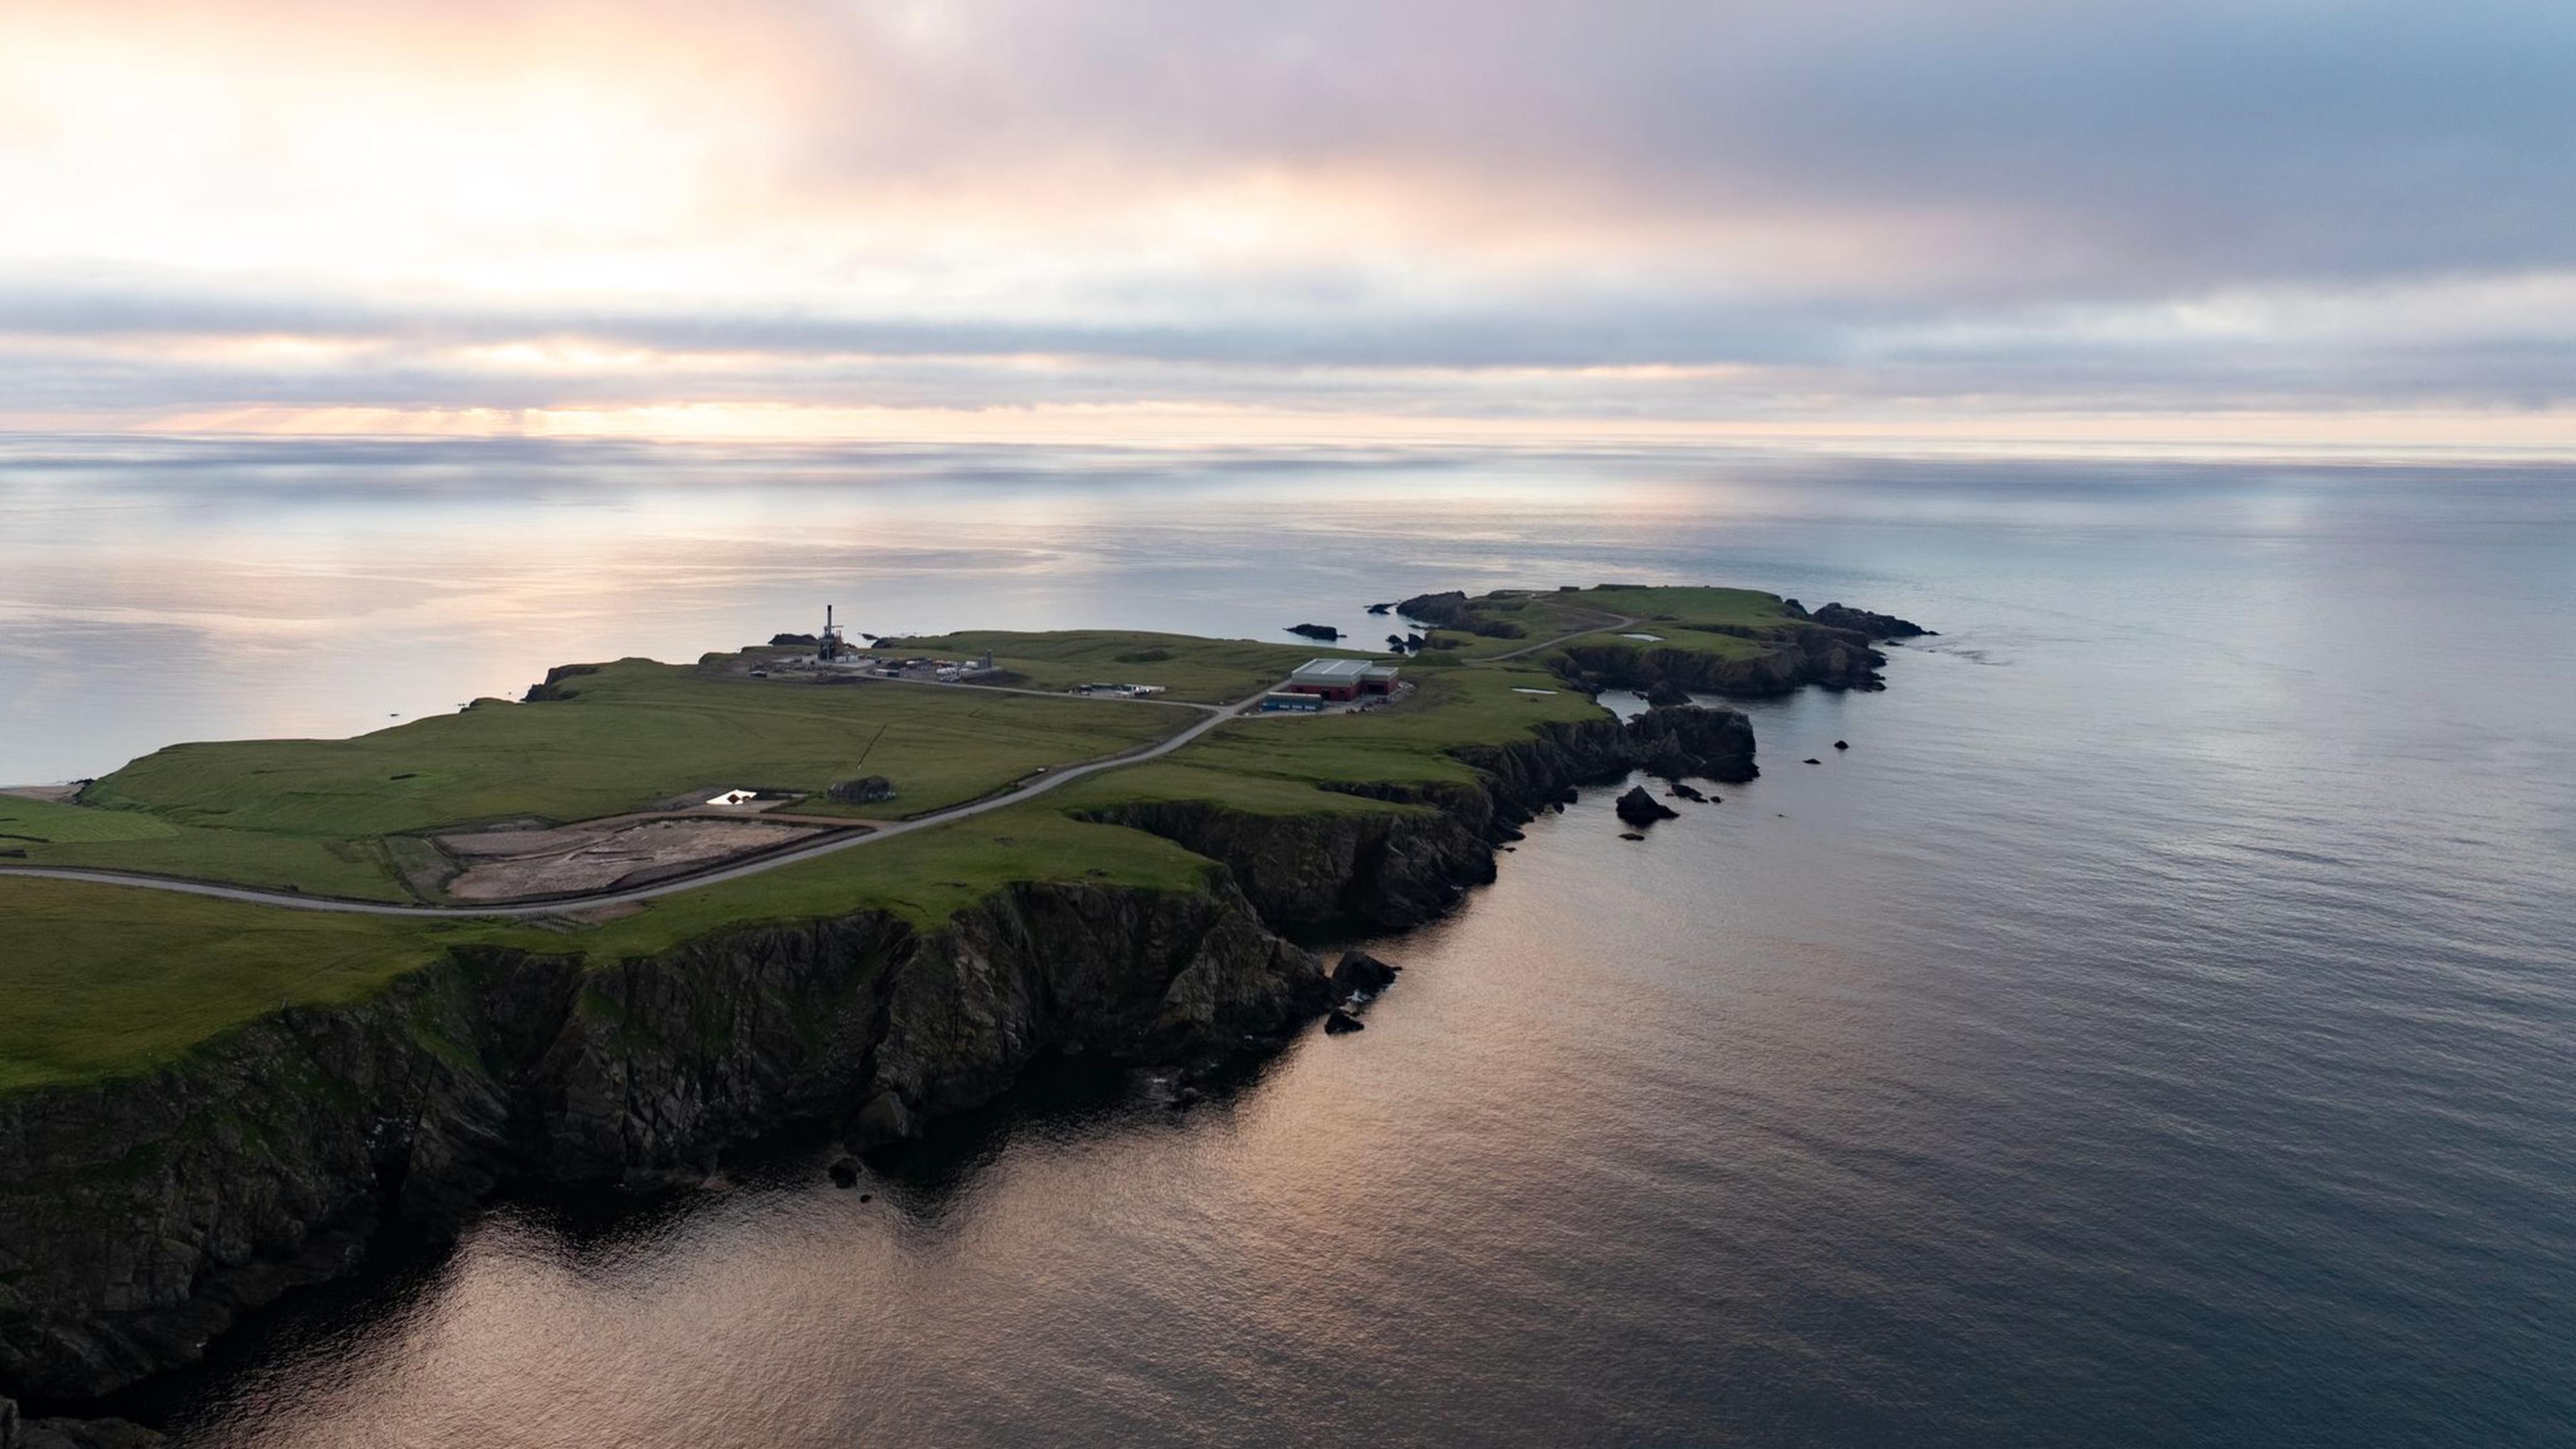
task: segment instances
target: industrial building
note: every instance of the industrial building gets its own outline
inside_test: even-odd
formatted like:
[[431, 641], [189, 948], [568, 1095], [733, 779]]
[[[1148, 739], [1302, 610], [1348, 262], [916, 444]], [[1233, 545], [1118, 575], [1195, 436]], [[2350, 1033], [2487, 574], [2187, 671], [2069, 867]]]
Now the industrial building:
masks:
[[1294, 670], [1284, 688], [1289, 692], [1312, 695], [1335, 702], [1348, 702], [1364, 695], [1387, 695], [1395, 689], [1399, 672], [1397, 666], [1377, 663], [1364, 659], [1319, 659], [1311, 660]]
[[1281, 689], [1265, 694], [1261, 707], [1264, 712], [1292, 712], [1313, 713], [1320, 712], [1325, 706], [1325, 699], [1317, 694]]

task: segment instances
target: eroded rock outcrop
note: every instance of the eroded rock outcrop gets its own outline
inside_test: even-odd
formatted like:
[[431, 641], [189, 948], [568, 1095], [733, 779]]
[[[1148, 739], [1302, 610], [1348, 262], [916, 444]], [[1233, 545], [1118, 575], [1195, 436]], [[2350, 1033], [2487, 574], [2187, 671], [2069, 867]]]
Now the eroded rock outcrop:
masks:
[[1486, 637], [1518, 638], [1524, 635], [1522, 628], [1513, 622], [1485, 617], [1473, 608], [1473, 603], [1464, 592], [1454, 591], [1417, 595], [1399, 602], [1395, 607], [1397, 613], [1427, 625]]
[[1919, 637], [1933, 633], [1913, 622], [1894, 616], [1850, 607], [1835, 601], [1806, 616], [1819, 625], [1860, 633], [1870, 640]]
[[1843, 631], [1799, 626], [1773, 635], [1745, 631], [1754, 651], [1727, 655], [1676, 647], [1619, 641], [1579, 642], [1565, 647], [1550, 663], [1556, 673], [1581, 689], [1625, 688], [1648, 692], [1714, 693], [1742, 697], [1774, 696], [1811, 684], [1834, 689], [1876, 689], [1882, 687], [1877, 672], [1887, 659], [1861, 636]]
[[523, 696], [523, 702], [545, 702], [571, 699], [576, 691], [564, 681], [582, 676], [598, 673], [602, 666], [595, 664], [572, 664], [551, 667], [544, 680], [528, 689]]

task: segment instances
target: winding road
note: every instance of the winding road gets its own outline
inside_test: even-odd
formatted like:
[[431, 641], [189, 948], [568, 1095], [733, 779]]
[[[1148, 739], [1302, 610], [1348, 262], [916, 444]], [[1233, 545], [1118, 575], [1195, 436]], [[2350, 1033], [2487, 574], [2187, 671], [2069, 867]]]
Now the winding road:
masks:
[[[1019, 787], [907, 820], [877, 826], [862, 833], [843, 834], [639, 886], [514, 903], [482, 905], [413, 905], [373, 902], [114, 870], [37, 866], [0, 866], [0, 877], [29, 877], [137, 887], [289, 909], [398, 917], [467, 918], [536, 917], [623, 906], [746, 877], [1014, 805], [1093, 774], [1159, 758], [1180, 749], [1256, 705], [1270, 690], [1265, 690], [1229, 704], [1209, 705], [1163, 700], [1137, 702], [1202, 710], [1207, 717], [1156, 744], [1062, 768]], [[1604, 615], [1605, 623], [1469, 662], [1485, 664], [1509, 661], [1587, 635], [1636, 623], [1632, 618]], [[929, 686], [939, 688], [977, 688], [1016, 693], [1048, 692], [960, 683]]]
[[863, 833], [841, 835], [637, 887], [505, 904], [462, 906], [407, 905], [318, 896], [170, 877], [96, 869], [31, 866], [0, 866], [0, 878], [18, 876], [131, 886], [290, 909], [400, 917], [477, 918], [546, 916], [627, 905], [748, 876], [1014, 805], [1089, 775], [1158, 758], [1183, 747], [1256, 705], [1269, 691], [1265, 690], [1227, 705], [1202, 705], [1171, 701], [1139, 701], [1203, 710], [1207, 717], [1152, 745], [1062, 768], [1018, 787], [904, 821], [879, 825]]

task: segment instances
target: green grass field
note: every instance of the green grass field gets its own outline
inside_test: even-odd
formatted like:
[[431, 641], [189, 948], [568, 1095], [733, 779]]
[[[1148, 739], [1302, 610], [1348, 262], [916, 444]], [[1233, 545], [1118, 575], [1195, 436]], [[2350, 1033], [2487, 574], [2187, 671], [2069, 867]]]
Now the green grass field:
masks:
[[94, 808], [0, 796], [0, 850], [19, 850], [28, 864], [106, 868], [293, 889], [313, 894], [387, 900], [406, 899], [389, 870], [383, 841], [328, 835], [300, 835], [176, 824], [144, 810]]
[[[666, 948], [730, 925], [888, 909], [927, 927], [1016, 881], [1083, 881], [1163, 891], [1199, 888], [1213, 864], [1153, 835], [1077, 818], [1128, 801], [1188, 799], [1261, 814], [1403, 809], [1321, 786], [1471, 780], [1454, 747], [1511, 742], [1542, 722], [1600, 719], [1600, 706], [1546, 672], [1546, 651], [1510, 663], [1468, 662], [1582, 628], [1605, 611], [1679, 622], [1637, 626], [1673, 638], [1696, 624], [1754, 627], [1783, 622], [1772, 597], [1730, 590], [1615, 590], [1502, 601], [1526, 634], [1406, 664], [1415, 691], [1397, 707], [1350, 715], [1242, 717], [1164, 759], [1106, 772], [1019, 806], [653, 901], [639, 911], [592, 925], [363, 918], [209, 901], [168, 893], [0, 876], [0, 1091], [133, 1072], [285, 1003], [346, 1001], [462, 942], [526, 941], [604, 962]], [[292, 881], [309, 893], [394, 896], [386, 842], [438, 826], [524, 816], [566, 820], [623, 812], [685, 788], [742, 785], [813, 789], [860, 772], [890, 775], [904, 794], [888, 808], [908, 814], [981, 795], [1040, 766], [1099, 757], [1159, 739], [1202, 716], [1186, 709], [898, 684], [830, 685], [717, 680], [690, 668], [628, 660], [570, 680], [573, 699], [530, 705], [491, 704], [345, 741], [262, 741], [181, 746], [140, 759], [91, 788], [105, 810], [1, 797], [0, 849], [25, 849], [29, 862], [96, 865], [262, 883]], [[920, 645], [948, 653], [985, 650], [1042, 686], [1098, 679], [1167, 684], [1176, 697], [1240, 699], [1322, 650], [1124, 633], [950, 636]], [[1711, 648], [1751, 647], [1732, 635], [1692, 634]]]
[[79, 807], [1, 797], [0, 849], [21, 849], [30, 863], [119, 868], [370, 899], [403, 899], [386, 838], [513, 819], [568, 821], [625, 813], [685, 792], [741, 786], [815, 792], [850, 776], [881, 773], [896, 783], [896, 800], [831, 811], [883, 819], [910, 816], [983, 796], [1037, 770], [1123, 752], [1164, 738], [1200, 718], [1189, 709], [880, 682], [830, 686], [707, 679], [691, 668], [629, 659], [568, 680], [572, 698], [535, 704], [489, 703], [346, 740], [235, 741], [174, 746], [135, 761], [91, 786]]
[[1185, 711], [884, 682], [835, 686], [704, 679], [688, 668], [630, 659], [567, 681], [575, 697], [539, 704], [488, 703], [342, 741], [243, 741], [175, 746], [144, 757], [97, 782], [83, 799], [102, 806], [145, 810], [172, 823], [309, 835], [368, 837], [514, 818], [583, 820], [640, 808], [680, 792], [736, 786], [816, 791], [862, 773], [887, 775], [901, 793], [878, 813], [907, 816], [980, 796], [1032, 771], [1147, 744], [1191, 723]]
[[479, 923], [393, 920], [262, 907], [102, 885], [0, 876], [0, 1091], [149, 1069], [211, 1035], [288, 1004], [350, 1001], [431, 960], [449, 943], [535, 933]]

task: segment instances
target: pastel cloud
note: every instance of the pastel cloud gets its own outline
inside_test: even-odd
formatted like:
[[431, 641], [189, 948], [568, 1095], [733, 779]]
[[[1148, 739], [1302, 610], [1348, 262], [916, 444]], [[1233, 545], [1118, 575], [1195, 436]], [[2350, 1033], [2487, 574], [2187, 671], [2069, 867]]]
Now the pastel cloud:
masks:
[[1056, 407], [1787, 425], [1904, 414], [2549, 413], [2576, 374], [2575, 91], [2562, 78], [2576, 23], [2563, 6], [2233, 3], [1585, 3], [1142, 0], [560, 5], [483, 1], [0, 4], [0, 196], [0, 407], [21, 424], [139, 426], [218, 416], [527, 414], [703, 418], [711, 406], [838, 417]]

